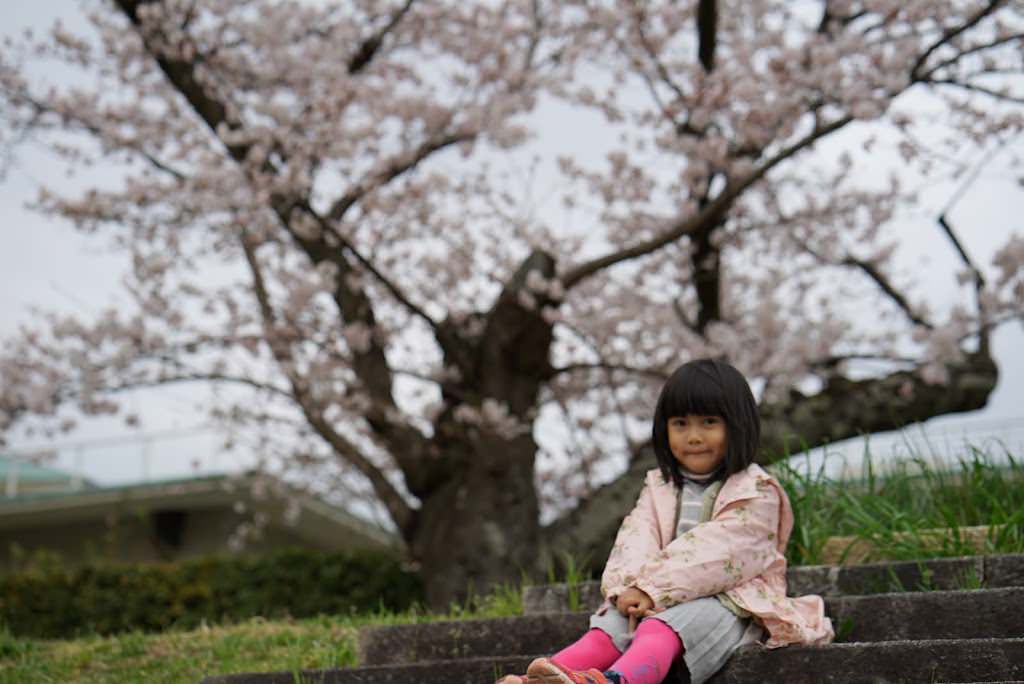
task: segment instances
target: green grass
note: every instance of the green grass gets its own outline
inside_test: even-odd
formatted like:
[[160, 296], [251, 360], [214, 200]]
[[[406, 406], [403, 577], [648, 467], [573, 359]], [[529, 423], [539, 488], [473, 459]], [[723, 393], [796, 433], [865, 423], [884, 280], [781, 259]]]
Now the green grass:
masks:
[[292, 622], [252, 620], [236, 625], [154, 634], [131, 633], [107, 637], [94, 636], [71, 640], [24, 640], [0, 631], [0, 682], [7, 684], [61, 682], [97, 683], [104, 682], [197, 682], [209, 675], [235, 672], [274, 671], [347, 666], [355, 663], [358, 623], [351, 619], [317, 618]]
[[447, 613], [435, 614], [419, 609], [396, 613], [383, 610], [368, 615], [328, 616], [298, 620], [266, 620], [258, 618], [235, 624], [150, 634], [136, 632], [111, 636], [89, 636], [71, 640], [41, 640], [17, 638], [0, 627], [0, 684], [75, 682], [84, 684], [117, 683], [196, 683], [206, 676], [246, 672], [290, 671], [299, 683], [301, 670], [346, 667], [357, 665], [358, 633], [361, 627], [458, 619], [503, 617], [522, 614], [522, 586], [503, 585], [487, 596], [471, 596], [464, 604], [451, 606]]
[[[951, 467], [919, 458], [902, 462], [881, 473], [870, 457], [860, 481], [835, 481], [818, 472], [810, 473], [783, 463], [772, 467], [790, 495], [796, 519], [787, 554], [791, 565], [820, 563], [824, 543], [831, 536], [852, 536], [872, 542], [884, 558], [894, 560], [996, 553], [1024, 553], [1024, 464], [1007, 453], [994, 454], [971, 448], [970, 453]], [[979, 550], [959, 531], [964, 527], [987, 525], [994, 528]], [[948, 528], [952, 533], [938, 544], [923, 531]]]
[[564, 551], [560, 556], [560, 568], [553, 562], [549, 565], [547, 573], [547, 583], [552, 584], [565, 584], [567, 591], [567, 606], [570, 611], [578, 611], [586, 609], [581, 602], [580, 585], [591, 578], [587, 556], [578, 558], [570, 553]]

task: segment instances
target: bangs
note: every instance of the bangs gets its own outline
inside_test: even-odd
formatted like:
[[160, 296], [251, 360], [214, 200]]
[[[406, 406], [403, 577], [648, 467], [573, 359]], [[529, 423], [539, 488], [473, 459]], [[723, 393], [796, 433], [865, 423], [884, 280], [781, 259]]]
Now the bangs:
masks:
[[688, 415], [719, 416], [724, 420], [727, 436], [725, 459], [719, 477], [727, 478], [750, 465], [757, 455], [760, 441], [760, 422], [756, 404], [748, 383], [741, 373], [725, 361], [702, 359], [689, 362], [680, 367], [672, 374], [663, 387], [656, 406], [652, 428], [652, 445], [664, 480], [683, 487], [683, 475], [670, 447], [667, 427], [669, 419]]
[[665, 419], [689, 415], [700, 415], [728, 417], [731, 412], [720, 378], [700, 367], [684, 367], [665, 387], [662, 409], [662, 414]]

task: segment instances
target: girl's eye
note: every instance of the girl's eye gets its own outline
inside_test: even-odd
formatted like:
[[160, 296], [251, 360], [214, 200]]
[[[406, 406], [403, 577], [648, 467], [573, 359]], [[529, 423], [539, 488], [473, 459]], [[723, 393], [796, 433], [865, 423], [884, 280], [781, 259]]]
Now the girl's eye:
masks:
[[720, 419], [717, 417], [706, 417], [703, 421], [705, 425], [713, 425], [718, 424], [718, 423]]

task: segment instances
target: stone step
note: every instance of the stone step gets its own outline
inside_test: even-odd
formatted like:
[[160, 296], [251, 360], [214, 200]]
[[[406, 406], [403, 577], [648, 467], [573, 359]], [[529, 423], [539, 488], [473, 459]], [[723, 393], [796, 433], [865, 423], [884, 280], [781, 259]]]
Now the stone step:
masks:
[[[825, 597], [887, 593], [899, 591], [952, 590], [971, 588], [996, 588], [1024, 586], [1024, 554], [931, 559], [918, 561], [884, 562], [850, 566], [801, 566], [789, 568], [787, 578], [790, 595], [817, 594]], [[530, 614], [577, 610], [593, 610], [602, 600], [598, 581], [585, 581], [571, 587], [564, 584], [529, 586], [524, 589], [524, 613]]]
[[[826, 598], [826, 611], [833, 620], [839, 640], [847, 642], [874, 642], [923, 639], [1011, 638], [1021, 636], [1024, 631], [1024, 586], [1003, 589], [902, 593]], [[385, 626], [364, 629], [360, 635], [359, 662], [369, 665], [393, 665], [433, 660], [446, 660], [504, 654], [551, 653], [576, 639], [588, 628], [589, 612], [528, 615], [498, 619], [442, 622]]]
[[216, 676], [204, 678], [199, 684], [434, 684], [456, 684], [464, 682], [468, 684], [490, 684], [505, 674], [523, 672], [534, 656], [519, 656], [468, 658], [451, 661], [435, 661], [395, 666], [369, 666], [343, 669], [309, 670], [297, 674], [289, 671]]
[[821, 684], [871, 683], [878, 684], [949, 682], [997, 682], [1024, 678], [1024, 638], [1006, 639], [934, 640], [834, 644], [822, 647], [790, 647], [767, 652], [756, 645], [739, 651], [708, 684], [749, 684], [766, 681], [793, 683], [802, 682]]
[[[738, 652], [711, 684], [744, 684], [764, 681], [893, 684], [898, 682], [1024, 684], [1024, 641], [1021, 637], [1024, 594], [1024, 554], [847, 566], [813, 566], [790, 569], [790, 594], [816, 593], [825, 596], [828, 609], [844, 642], [822, 647], [792, 647], [770, 651], [754, 645]], [[524, 600], [527, 615], [500, 620], [436, 623], [367, 630], [360, 646], [361, 662], [378, 664], [339, 670], [242, 674], [204, 678], [203, 684], [428, 684], [489, 683], [503, 673], [522, 672], [534, 656], [529, 653], [548, 654], [585, 630], [589, 611], [601, 601], [596, 581], [573, 587], [575, 604], [582, 612], [568, 612], [569, 589], [564, 585], [527, 588]]]
[[[816, 647], [791, 647], [769, 651], [755, 645], [741, 649], [708, 684], [761, 684], [767, 681], [791, 684], [899, 684], [945, 682], [1012, 682], [1024, 679], [1024, 638], [1007, 639], [937, 640], [838, 644]], [[229, 675], [205, 678], [201, 684], [293, 684], [300, 682], [323, 684], [488, 684], [503, 674], [523, 671], [533, 656], [503, 656], [427, 662], [406, 665], [376, 666], [304, 672], [298, 677], [292, 672]]]
[[395, 665], [419, 662], [483, 657], [507, 654], [551, 654], [579, 637], [588, 628], [589, 612], [546, 614], [504, 618], [382, 626], [361, 629], [359, 637], [358, 662], [365, 665]]
[[880, 642], [889, 641], [1021, 637], [1024, 633], [1024, 587], [967, 591], [939, 591], [826, 598], [826, 612], [832, 618], [839, 642]]

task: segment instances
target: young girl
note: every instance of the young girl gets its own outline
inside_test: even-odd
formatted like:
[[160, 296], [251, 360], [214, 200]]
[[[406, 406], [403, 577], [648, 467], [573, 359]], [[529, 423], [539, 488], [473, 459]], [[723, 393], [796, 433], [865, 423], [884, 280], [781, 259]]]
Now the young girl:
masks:
[[680, 654], [694, 684], [704, 682], [722, 667], [736, 648], [763, 639], [769, 649], [794, 643], [813, 644], [828, 643], [835, 636], [820, 596], [787, 597], [785, 547], [794, 522], [788, 498], [777, 480], [753, 462], [759, 445], [760, 425], [756, 404], [746, 379], [732, 366], [722, 361], [697, 360], [678, 368], [662, 388], [653, 419], [653, 445], [660, 468], [649, 471], [635, 509], [623, 521], [603, 574], [601, 586], [606, 600], [591, 619], [588, 633], [550, 658], [540, 658], [531, 663], [525, 676], [506, 676], [498, 684], [660, 684]]

